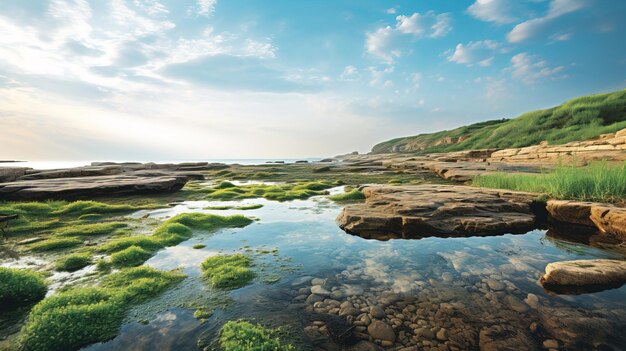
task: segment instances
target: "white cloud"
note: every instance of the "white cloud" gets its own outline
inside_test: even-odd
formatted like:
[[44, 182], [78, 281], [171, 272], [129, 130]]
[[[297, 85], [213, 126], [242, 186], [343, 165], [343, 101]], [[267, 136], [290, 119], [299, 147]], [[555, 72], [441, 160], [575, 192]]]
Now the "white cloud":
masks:
[[369, 84], [372, 86], [376, 86], [389, 87], [393, 86], [393, 81], [387, 77], [394, 72], [394, 67], [390, 66], [385, 68], [381, 70], [378, 70], [374, 67], [369, 67], [368, 70], [370, 71], [371, 77]]
[[446, 13], [438, 14], [430, 11], [424, 14], [414, 13], [410, 16], [401, 15], [396, 17], [396, 23], [394, 27], [390, 26], [381, 27], [372, 32], [366, 33], [366, 41], [365, 45], [367, 52], [382, 59], [385, 63], [392, 64], [403, 52], [399, 49], [401, 36], [406, 35], [410, 35], [416, 38], [435, 38], [444, 36], [452, 30], [450, 15]]
[[213, 13], [215, 9], [216, 3], [217, 5], [217, 0], [198, 0], [198, 14], [205, 16], [211, 16]]
[[343, 71], [339, 77], [340, 80], [345, 81], [355, 81], [359, 79], [359, 73], [358, 69], [354, 66], [353, 65], [349, 65], [345, 67]]
[[410, 76], [411, 80], [411, 83], [415, 89], [419, 89], [422, 79], [422, 74], [418, 72], [415, 73], [414, 73]]
[[425, 37], [430, 37], [432, 38], [444, 36], [450, 32], [452, 28], [450, 15], [446, 13], [437, 14], [432, 11], [430, 11], [424, 14], [414, 13], [410, 16], [401, 15], [396, 17], [397, 22], [396, 29], [403, 34], [411, 34], [418, 38]]
[[494, 59], [494, 54], [505, 51], [505, 49], [498, 42], [491, 40], [482, 40], [484, 41], [470, 42], [465, 45], [458, 43], [454, 52], [448, 58], [449, 61], [470, 66], [477, 64], [481, 66], [490, 66]]
[[483, 21], [492, 22], [499, 24], [506, 24], [514, 22], [530, 14], [530, 10], [527, 6], [530, 1], [524, 0], [477, 0], [468, 8], [468, 12], [473, 16]]
[[557, 19], [563, 16], [581, 9], [585, 8], [588, 4], [587, 0], [552, 0], [548, 11], [546, 15], [542, 17], [532, 19], [521, 23], [517, 25], [508, 33], [507, 38], [508, 41], [514, 43], [522, 42], [543, 35], [548, 36], [544, 33], [549, 32], [558, 31], [558, 28], [554, 28], [558, 25]]
[[394, 41], [395, 32], [393, 28], [389, 26], [379, 28], [374, 32], [366, 34], [366, 50], [371, 54], [383, 59], [386, 63], [393, 63], [395, 58], [399, 57], [401, 54], [399, 50], [393, 48], [392, 42]]
[[518, 79], [527, 84], [532, 84], [543, 79], [555, 79], [566, 78], [567, 76], [561, 72], [566, 68], [563, 66], [549, 67], [546, 61], [536, 56], [525, 53], [521, 53], [512, 57], [511, 62], [511, 74], [514, 79]]
[[397, 12], [396, 8], [390, 8], [386, 10], [386, 13], [391, 14], [396, 14]]

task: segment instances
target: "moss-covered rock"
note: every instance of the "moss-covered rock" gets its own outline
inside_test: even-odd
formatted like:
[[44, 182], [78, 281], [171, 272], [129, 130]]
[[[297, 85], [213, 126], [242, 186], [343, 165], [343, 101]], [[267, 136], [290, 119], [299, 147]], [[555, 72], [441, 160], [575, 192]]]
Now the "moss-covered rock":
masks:
[[215, 288], [228, 289], [235, 289], [240, 288], [248, 284], [255, 277], [255, 273], [250, 268], [252, 262], [249, 256], [241, 254], [232, 254], [230, 255], [220, 255], [209, 257], [201, 264], [201, 268], [210, 285]]
[[142, 248], [137, 246], [131, 246], [123, 250], [116, 252], [111, 255], [111, 261], [114, 267], [133, 267], [141, 265], [153, 255], [153, 253]]
[[58, 271], [63, 271], [72, 272], [78, 270], [87, 266], [92, 263], [91, 255], [87, 253], [75, 253], [62, 257], [55, 262], [55, 269]]
[[43, 278], [39, 273], [30, 270], [22, 269], [17, 269], [0, 267], [0, 310], [24, 303], [37, 301], [43, 298], [46, 294], [47, 288]]

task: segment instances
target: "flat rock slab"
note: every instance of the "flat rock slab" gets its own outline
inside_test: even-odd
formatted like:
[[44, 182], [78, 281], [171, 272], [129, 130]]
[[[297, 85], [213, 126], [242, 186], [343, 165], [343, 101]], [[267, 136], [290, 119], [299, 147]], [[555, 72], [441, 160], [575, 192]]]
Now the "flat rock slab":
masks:
[[338, 225], [346, 232], [364, 237], [384, 240], [395, 238], [418, 238], [431, 236], [454, 237], [493, 235], [508, 233], [524, 233], [535, 228], [536, 218], [532, 210], [537, 194], [461, 186], [428, 184], [411, 186], [366, 186], [362, 190], [366, 197], [365, 203], [346, 206], [337, 218]]
[[584, 260], [564, 261], [551, 263], [546, 266], [545, 273], [541, 278], [541, 282], [545, 288], [558, 292], [570, 292], [574, 293], [598, 291], [619, 287], [626, 282], [626, 261], [605, 259], [594, 259], [592, 260]]
[[173, 192], [181, 189], [186, 184], [188, 177], [180, 175], [165, 175], [149, 177], [143, 176], [117, 174], [117, 175], [83, 177], [61, 178], [17, 181], [6, 183], [0, 183], [0, 200], [31, 200], [54, 199], [71, 199], [102, 196], [159, 193]]

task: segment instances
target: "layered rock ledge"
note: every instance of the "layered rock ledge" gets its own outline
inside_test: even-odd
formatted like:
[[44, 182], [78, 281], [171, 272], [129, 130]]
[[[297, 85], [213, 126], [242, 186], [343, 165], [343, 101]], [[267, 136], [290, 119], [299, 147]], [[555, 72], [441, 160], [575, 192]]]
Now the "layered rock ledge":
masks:
[[36, 170], [28, 168], [0, 168], [0, 186], [0, 200], [7, 200], [77, 199], [95, 196], [113, 196], [120, 195], [166, 193], [180, 190], [189, 179], [204, 179], [203, 171], [226, 168], [225, 164], [204, 162], [173, 164], [96, 162], [88, 166], [62, 169], [42, 170]]
[[338, 225], [346, 232], [364, 237], [384, 240], [395, 238], [418, 238], [432, 236], [454, 237], [492, 235], [508, 233], [524, 233], [536, 227], [537, 218], [534, 212], [536, 194], [529, 193], [451, 185], [438, 185], [429, 184], [409, 186], [366, 186], [361, 189], [366, 197], [365, 203], [350, 205], [344, 208], [337, 218]]
[[549, 200], [546, 207], [550, 217], [555, 220], [564, 223], [574, 224], [597, 228], [603, 234], [609, 234], [615, 237], [621, 241], [626, 241], [626, 208], [603, 203], [575, 201], [561, 200]]

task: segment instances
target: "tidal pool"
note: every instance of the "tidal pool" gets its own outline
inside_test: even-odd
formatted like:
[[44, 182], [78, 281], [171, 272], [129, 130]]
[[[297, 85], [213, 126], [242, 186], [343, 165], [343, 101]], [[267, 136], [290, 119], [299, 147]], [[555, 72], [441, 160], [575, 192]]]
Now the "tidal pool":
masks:
[[[620, 349], [626, 344], [623, 328], [626, 324], [626, 287], [582, 295], [558, 295], [545, 291], [537, 282], [546, 264], [554, 261], [591, 258], [617, 258], [621, 254], [547, 236], [545, 230], [535, 230], [526, 234], [483, 237], [377, 241], [346, 234], [334, 224], [341, 207], [322, 196], [303, 201], [276, 202], [259, 199], [240, 201], [187, 201], [166, 209], [138, 212], [133, 216], [163, 218], [186, 212], [204, 212], [224, 215], [238, 213], [257, 218], [256, 222], [243, 229], [228, 229], [213, 233], [198, 232], [189, 240], [159, 252], [145, 264], [165, 271], [181, 267], [189, 277], [179, 285], [155, 299], [132, 309], [119, 335], [110, 341], [89, 346], [84, 350], [182, 350], [213, 349], [220, 328], [227, 320], [248, 319], [270, 326], [283, 326], [288, 336], [303, 349], [338, 350], [364, 336], [368, 323], [361, 313], [379, 305], [386, 316], [382, 317], [397, 335], [389, 347], [414, 345], [429, 350], [478, 349], [479, 343], [494, 349], [547, 344], [570, 349]], [[248, 253], [253, 257], [257, 278], [249, 285], [233, 291], [221, 291], [207, 287], [200, 275], [200, 263], [210, 255], [236, 252]], [[251, 210], [204, 210], [207, 206], [263, 204], [262, 208]], [[347, 339], [326, 337], [325, 329], [334, 334], [348, 330], [354, 337]], [[210, 311], [208, 318], [202, 321], [194, 317], [194, 311], [199, 308]], [[312, 282], [324, 296], [320, 299], [311, 297]], [[205, 248], [193, 249], [195, 244], [205, 244]], [[346, 311], [346, 300], [354, 310]], [[353, 330], [346, 320], [356, 326]]]

